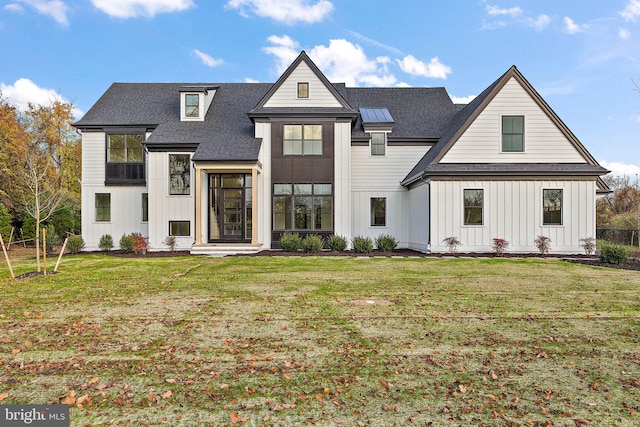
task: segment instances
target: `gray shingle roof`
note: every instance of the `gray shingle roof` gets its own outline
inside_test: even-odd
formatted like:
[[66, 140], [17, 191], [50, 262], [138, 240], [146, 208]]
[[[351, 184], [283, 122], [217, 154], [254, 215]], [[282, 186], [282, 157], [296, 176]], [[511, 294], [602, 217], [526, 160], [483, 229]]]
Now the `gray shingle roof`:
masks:
[[[363, 108], [387, 108], [394, 120], [393, 131], [388, 135], [389, 139], [416, 138], [432, 139], [439, 138], [447, 127], [453, 116], [460, 110], [461, 106], [453, 104], [448, 94], [444, 88], [396, 88], [346, 88], [346, 99], [354, 109]], [[368, 138], [368, 134], [363, 131], [362, 120], [359, 115], [352, 132], [353, 138]]]
[[258, 157], [261, 141], [254, 138], [253, 124], [247, 116], [247, 112], [254, 107], [271, 87], [271, 84], [240, 83], [220, 84], [195, 84], [195, 86], [219, 86], [211, 106], [203, 122], [181, 122], [180, 117], [180, 101], [179, 90], [187, 85], [183, 83], [159, 84], [134, 83], [126, 84], [115, 82], [75, 126], [81, 129], [114, 126], [145, 126], [156, 129], [145, 142], [150, 149], [181, 146], [197, 147], [193, 160], [210, 161], [255, 161]]

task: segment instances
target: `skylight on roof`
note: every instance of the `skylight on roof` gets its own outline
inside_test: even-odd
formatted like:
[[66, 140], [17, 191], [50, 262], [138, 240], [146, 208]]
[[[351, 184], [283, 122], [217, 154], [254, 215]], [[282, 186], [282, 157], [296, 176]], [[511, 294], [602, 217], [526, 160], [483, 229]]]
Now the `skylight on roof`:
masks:
[[394, 120], [391, 115], [387, 108], [358, 108], [361, 115], [363, 124], [372, 123], [394, 123]]

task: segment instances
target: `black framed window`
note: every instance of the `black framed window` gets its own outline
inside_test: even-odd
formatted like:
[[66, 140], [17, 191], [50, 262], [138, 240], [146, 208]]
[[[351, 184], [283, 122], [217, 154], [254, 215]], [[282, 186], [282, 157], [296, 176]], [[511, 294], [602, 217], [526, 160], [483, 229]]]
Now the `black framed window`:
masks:
[[273, 218], [274, 230], [308, 230], [329, 231], [333, 230], [333, 208], [332, 185], [328, 184], [274, 184], [273, 209]]
[[169, 154], [169, 174], [170, 184], [169, 195], [190, 195], [190, 179], [191, 163], [189, 154]]
[[543, 189], [543, 225], [562, 225], [562, 216], [563, 194], [563, 189]]
[[502, 116], [502, 152], [524, 152], [524, 116]]
[[148, 222], [148, 193], [142, 193], [141, 198], [142, 216], [141, 220], [143, 221], [141, 222]]
[[283, 155], [323, 155], [322, 124], [306, 125], [297, 125], [283, 125], [284, 138], [283, 143]]
[[111, 133], [107, 135], [106, 170], [105, 181], [107, 185], [127, 184], [144, 185], [145, 181], [144, 151], [143, 147], [144, 135], [141, 133]]
[[307, 82], [299, 82], [297, 85], [297, 94], [298, 98], [309, 98], [309, 83]]
[[190, 118], [200, 118], [200, 98], [199, 94], [185, 94], [185, 117]]
[[371, 226], [386, 226], [386, 198], [382, 197], [375, 197], [370, 199], [370, 222]]
[[169, 236], [190, 236], [190, 221], [169, 221]]
[[98, 222], [106, 222], [111, 221], [111, 202], [110, 193], [95, 193], [95, 220]]
[[384, 156], [386, 151], [386, 134], [383, 132], [371, 132], [371, 155], [374, 156], [378, 155], [380, 156]]
[[463, 201], [464, 205], [464, 225], [483, 225], [483, 207], [484, 191], [481, 189], [464, 189]]

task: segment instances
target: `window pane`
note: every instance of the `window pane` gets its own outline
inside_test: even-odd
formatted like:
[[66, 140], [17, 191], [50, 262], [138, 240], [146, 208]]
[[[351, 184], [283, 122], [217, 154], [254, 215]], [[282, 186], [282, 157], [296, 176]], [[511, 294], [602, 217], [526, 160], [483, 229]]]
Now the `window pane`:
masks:
[[199, 117], [199, 95], [195, 94], [186, 94], [185, 97], [185, 117]]
[[294, 197], [294, 221], [295, 229], [300, 230], [313, 229], [312, 218], [312, 197], [299, 197]]
[[297, 139], [298, 140], [302, 140], [302, 125], [284, 125], [284, 139], [287, 140]]
[[127, 157], [126, 162], [143, 162], [143, 151], [142, 144], [143, 140], [142, 135], [126, 135], [126, 139]]
[[288, 195], [292, 194], [292, 185], [290, 184], [274, 184], [274, 195]]
[[483, 225], [483, 189], [464, 189], [464, 225]]
[[371, 226], [386, 226], [386, 198], [371, 198]]
[[543, 192], [543, 225], [562, 225], [562, 208], [563, 190], [559, 189], [545, 189]]
[[191, 167], [189, 154], [169, 154], [170, 195], [190, 195], [190, 171]]
[[371, 133], [371, 155], [385, 155], [385, 141], [386, 137], [384, 133], [380, 132]]
[[190, 221], [169, 221], [169, 236], [190, 236]]
[[301, 155], [303, 154], [302, 141], [300, 140], [286, 140], [284, 141], [283, 150], [283, 154], [286, 155]]
[[331, 184], [314, 184], [313, 187], [313, 191], [315, 195], [331, 195], [332, 191]]
[[96, 221], [111, 221], [110, 214], [110, 193], [96, 193], [95, 196], [95, 206], [96, 210], [95, 215]]
[[301, 82], [299, 83], [298, 84], [298, 98], [308, 98], [309, 96], [309, 83], [305, 82]]
[[142, 221], [144, 222], [148, 222], [148, 193], [142, 193]]
[[280, 196], [278, 197], [274, 197], [274, 230], [288, 230], [292, 229], [292, 198], [289, 196]]
[[524, 116], [502, 116], [502, 151], [507, 152], [520, 152], [524, 151]]
[[304, 142], [303, 151], [304, 155], [322, 155], [322, 141], [320, 140], [305, 140]]
[[332, 217], [332, 197], [314, 197], [314, 229], [319, 230], [333, 230]]
[[125, 149], [125, 135], [108, 135], [108, 162], [126, 162]]
[[312, 184], [294, 184], [294, 193], [297, 195], [308, 195], [312, 194]]
[[322, 125], [305, 125], [304, 128], [304, 139], [307, 140], [321, 140], [322, 138]]
[[222, 178], [222, 187], [227, 188], [239, 188], [243, 187], [243, 183], [244, 175], [223, 175]]

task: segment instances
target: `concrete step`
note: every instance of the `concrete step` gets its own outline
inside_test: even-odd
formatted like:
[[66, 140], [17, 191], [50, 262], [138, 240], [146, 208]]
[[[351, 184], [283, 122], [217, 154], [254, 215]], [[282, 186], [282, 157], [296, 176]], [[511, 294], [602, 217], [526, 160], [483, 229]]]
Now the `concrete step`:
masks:
[[262, 250], [262, 245], [234, 244], [205, 244], [207, 245], [192, 246], [190, 253], [193, 255], [205, 255], [215, 257], [221, 257], [230, 255], [245, 254], [251, 254], [256, 253]]

